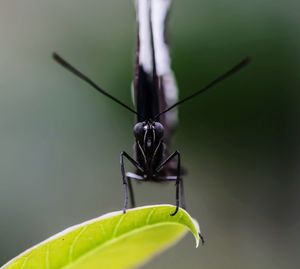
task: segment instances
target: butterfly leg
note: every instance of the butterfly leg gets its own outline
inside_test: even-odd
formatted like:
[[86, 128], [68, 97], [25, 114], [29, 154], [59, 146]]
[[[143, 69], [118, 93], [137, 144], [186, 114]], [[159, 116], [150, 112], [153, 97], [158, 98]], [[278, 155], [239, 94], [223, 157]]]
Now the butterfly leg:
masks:
[[183, 181], [181, 177], [181, 162], [180, 153], [177, 151], [176, 151], [170, 155], [167, 159], [160, 164], [156, 170], [156, 173], [158, 173], [162, 170], [164, 166], [174, 158], [177, 157], [177, 166], [176, 177], [165, 177], [162, 179], [170, 181], [175, 181], [176, 189], [176, 208], [174, 212], [170, 214], [172, 215], [170, 216], [174, 216], [178, 211], [180, 205], [180, 203], [183, 208], [185, 207], [184, 199], [183, 186]]
[[130, 200], [130, 207], [133, 208], [135, 207], [135, 202], [134, 193], [132, 185], [132, 181], [131, 178], [126, 175], [128, 183], [128, 187]]
[[131, 204], [131, 208], [134, 208], [135, 206], [135, 201], [134, 194], [132, 186], [132, 180], [140, 181], [144, 181], [144, 178], [141, 176], [134, 173], [128, 172], [127, 171], [126, 176], [128, 180], [129, 193]]
[[125, 214], [128, 207], [128, 202], [129, 198], [129, 194], [131, 198], [131, 203], [134, 204], [134, 198], [132, 185], [130, 179], [126, 174], [125, 171], [124, 157], [125, 158], [132, 163], [132, 165], [136, 167], [137, 169], [143, 173], [144, 173], [144, 171], [140, 165], [130, 156], [125, 152], [123, 150], [120, 155], [120, 166], [121, 168], [122, 180], [124, 188], [124, 197], [125, 195], [123, 211]]

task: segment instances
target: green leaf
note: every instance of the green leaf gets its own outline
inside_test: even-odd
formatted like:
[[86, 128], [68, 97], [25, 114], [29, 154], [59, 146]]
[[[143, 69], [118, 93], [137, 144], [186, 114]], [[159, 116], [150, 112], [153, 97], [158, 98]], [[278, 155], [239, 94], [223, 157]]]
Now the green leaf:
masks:
[[175, 207], [168, 205], [158, 205], [137, 208], [129, 210], [124, 214], [120, 211], [107, 214], [100, 217], [69, 228], [53, 236], [48, 239], [24, 252], [6, 264], [1, 269], [73, 269], [113, 268], [115, 269], [128, 268], [132, 268], [145, 263], [150, 258], [176, 243], [180, 239], [190, 230], [196, 239], [196, 247], [199, 243], [199, 235], [200, 231], [197, 223], [184, 209], [179, 209], [178, 213], [174, 216], [170, 216], [170, 213], [174, 212]]

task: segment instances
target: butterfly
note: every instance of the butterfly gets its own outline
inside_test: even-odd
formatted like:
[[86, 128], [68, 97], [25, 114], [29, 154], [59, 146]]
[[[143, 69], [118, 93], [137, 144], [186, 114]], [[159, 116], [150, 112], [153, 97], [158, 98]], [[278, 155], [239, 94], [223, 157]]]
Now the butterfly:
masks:
[[[140, 182], [175, 182], [176, 190], [175, 196], [176, 200], [176, 208], [171, 215], [175, 215], [178, 211], [179, 207], [185, 208], [185, 203], [183, 185], [183, 178], [184, 172], [181, 166], [181, 155], [179, 151], [170, 152], [170, 144], [173, 133], [177, 123], [177, 107], [211, 88], [226, 78], [234, 74], [250, 62], [250, 58], [246, 58], [202, 88], [196, 91], [192, 94], [178, 101], [178, 94], [176, 82], [171, 66], [171, 61], [167, 39], [166, 30], [167, 19], [171, 3], [171, 0], [138, 0], [136, 4], [137, 40], [135, 58], [135, 67], [133, 87], [133, 96], [135, 107], [134, 109], [109, 93], [69, 63], [56, 53], [53, 54], [54, 60], [71, 72], [86, 82], [99, 92], [125, 108], [136, 116], [136, 121], [133, 128], [134, 138], [134, 146], [135, 156], [131, 157], [127, 152], [122, 151], [120, 155], [120, 163], [122, 179], [125, 194], [123, 210], [125, 214], [130, 199], [132, 208], [135, 206], [135, 202], [132, 183], [133, 180]], [[125, 160], [132, 164], [135, 169], [134, 173], [125, 171]]]

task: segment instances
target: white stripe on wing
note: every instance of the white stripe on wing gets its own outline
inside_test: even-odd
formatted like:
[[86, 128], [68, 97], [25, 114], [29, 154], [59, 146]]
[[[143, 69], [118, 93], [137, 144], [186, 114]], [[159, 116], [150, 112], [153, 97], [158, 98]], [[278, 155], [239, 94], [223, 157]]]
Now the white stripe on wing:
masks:
[[137, 16], [137, 20], [139, 27], [139, 63], [148, 74], [152, 74], [153, 67], [152, 52], [151, 36], [150, 17], [150, 7], [151, 1], [147, 0], [137, 0], [136, 3]]

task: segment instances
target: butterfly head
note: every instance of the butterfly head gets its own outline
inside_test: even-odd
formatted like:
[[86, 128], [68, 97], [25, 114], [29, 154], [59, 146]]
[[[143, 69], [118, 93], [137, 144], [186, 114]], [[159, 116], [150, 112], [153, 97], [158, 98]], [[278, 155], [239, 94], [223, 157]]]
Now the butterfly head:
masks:
[[136, 138], [136, 140], [140, 142], [144, 147], [145, 148], [151, 148], [159, 143], [163, 137], [164, 132], [164, 128], [162, 124], [160, 122], [154, 121], [145, 121], [143, 122], [138, 122], [134, 127], [134, 134]]

